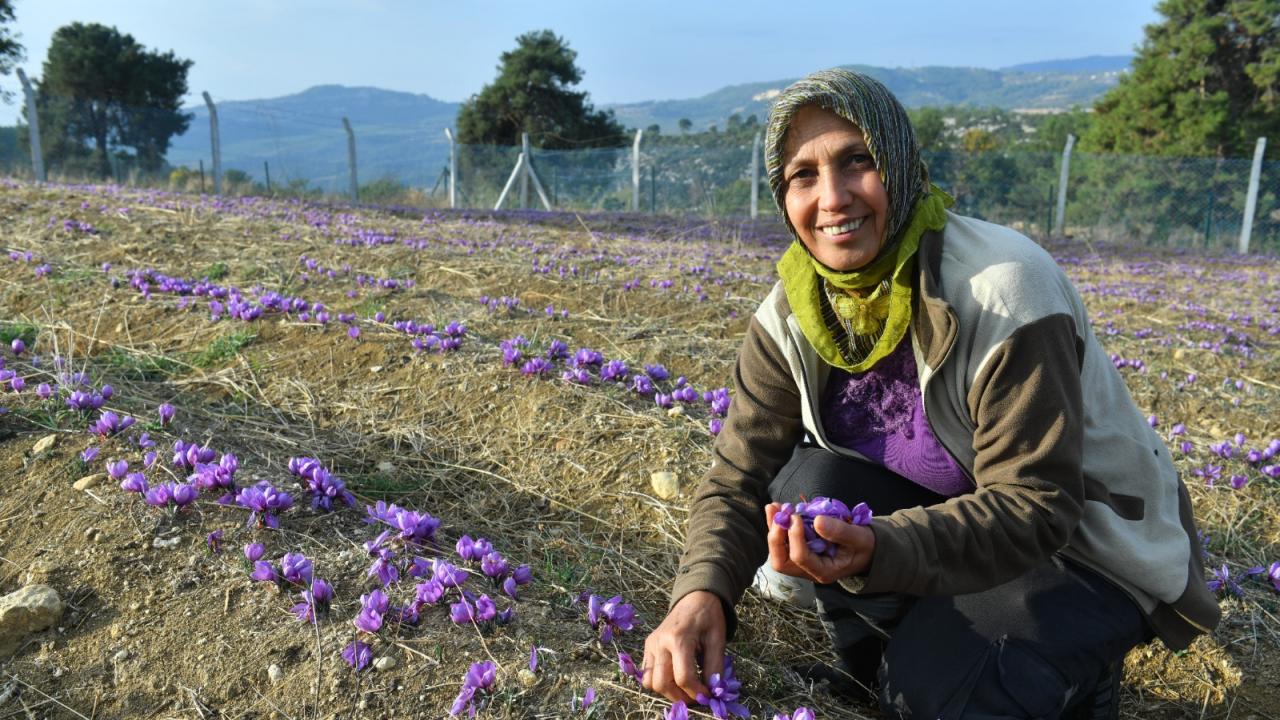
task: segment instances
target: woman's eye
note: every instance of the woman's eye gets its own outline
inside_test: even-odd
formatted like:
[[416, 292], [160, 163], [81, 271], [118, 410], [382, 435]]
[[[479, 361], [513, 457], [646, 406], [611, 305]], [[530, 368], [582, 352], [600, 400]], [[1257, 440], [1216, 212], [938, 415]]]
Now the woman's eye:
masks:
[[815, 173], [812, 169], [808, 168], [796, 170], [790, 177], [789, 180], [791, 182], [808, 179], [814, 177]]
[[848, 156], [847, 164], [852, 167], [859, 168], [864, 168], [874, 166], [874, 161], [869, 153], [853, 153]]

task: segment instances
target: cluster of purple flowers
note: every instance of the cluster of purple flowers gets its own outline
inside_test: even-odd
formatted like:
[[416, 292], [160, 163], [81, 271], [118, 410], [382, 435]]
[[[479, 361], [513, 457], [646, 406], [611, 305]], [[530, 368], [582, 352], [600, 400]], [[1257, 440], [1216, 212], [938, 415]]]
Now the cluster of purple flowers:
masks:
[[[201, 490], [221, 491], [223, 493], [218, 502], [225, 505], [230, 503], [234, 500], [237, 490], [235, 475], [239, 468], [238, 458], [234, 454], [225, 453], [215, 462], [202, 462], [198, 461], [191, 467], [193, 471], [187, 480]], [[194, 454], [198, 457], [201, 453], [197, 449]], [[184, 452], [184, 462], [187, 456]]]
[[329, 511], [333, 510], [335, 501], [352, 508], [355, 504], [355, 497], [346, 489], [343, 481], [323, 466], [318, 459], [310, 457], [293, 457], [288, 460], [288, 470], [301, 479], [305, 490], [311, 497], [311, 508], [318, 510]]
[[245, 526], [257, 525], [277, 530], [279, 526], [279, 515], [293, 505], [293, 497], [264, 480], [253, 485], [240, 489], [235, 496], [235, 504], [252, 511]]
[[588, 348], [580, 348], [570, 356], [567, 345], [558, 340], [553, 340], [544, 354], [525, 359], [529, 341], [521, 335], [499, 343], [504, 365], [511, 367], [518, 365], [522, 374], [532, 377], [544, 377], [552, 372], [555, 360], [566, 359], [566, 369], [560, 374], [563, 381], [578, 385], [593, 385], [597, 379], [603, 383], [623, 386], [642, 397], [651, 397], [659, 408], [670, 410], [676, 407], [676, 401], [690, 407], [705, 402], [711, 416], [708, 422], [709, 431], [714, 435], [720, 432], [731, 403], [727, 387], [699, 393], [682, 375], [676, 379], [670, 392], [661, 392], [655, 384], [668, 381], [671, 373], [661, 364], [645, 364], [643, 373], [633, 373], [625, 361], [615, 359], [606, 361], [602, 353]]
[[820, 537], [814, 529], [814, 522], [818, 516], [826, 516], [857, 525], [869, 525], [873, 514], [867, 503], [860, 503], [851, 509], [844, 503], [837, 499], [818, 496], [808, 501], [795, 504], [784, 503], [775, 514], [773, 519], [775, 523], [785, 529], [789, 529], [793, 516], [798, 515], [803, 523], [806, 543], [812, 553], [829, 557], [836, 555], [836, 545]]
[[366, 506], [366, 522], [373, 523], [380, 522], [397, 531], [397, 538], [405, 544], [420, 545], [434, 541], [436, 531], [441, 521], [428, 513], [409, 510], [395, 505], [379, 501], [373, 506]]
[[155, 507], [167, 507], [171, 505], [179, 509], [185, 508], [197, 499], [199, 492], [195, 486], [185, 483], [167, 482], [146, 488], [143, 480], [143, 493], [146, 504]]

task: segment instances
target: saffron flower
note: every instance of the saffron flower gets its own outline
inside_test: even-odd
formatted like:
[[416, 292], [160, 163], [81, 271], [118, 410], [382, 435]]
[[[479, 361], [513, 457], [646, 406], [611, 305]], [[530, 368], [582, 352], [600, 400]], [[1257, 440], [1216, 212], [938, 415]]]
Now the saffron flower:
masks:
[[624, 652], [618, 652], [618, 666], [623, 675], [634, 678], [638, 683], [642, 683], [643, 679], [643, 672], [638, 668], [629, 654]]
[[1276, 561], [1270, 565], [1266, 572], [1267, 579], [1273, 584], [1274, 589], [1278, 592], [1280, 592], [1280, 561]]
[[492, 545], [486, 538], [478, 538], [474, 540], [468, 535], [463, 534], [456, 543], [455, 548], [458, 554], [462, 559], [470, 561], [480, 560], [486, 555], [494, 551]]
[[[1228, 565], [1224, 564], [1219, 567], [1212, 570], [1212, 579], [1206, 582], [1208, 589], [1215, 594], [1224, 591], [1228, 592], [1238, 597], [1243, 597], [1244, 593], [1243, 589], [1231, 575]], [[1252, 572], [1248, 574], [1256, 574]]]
[[91, 446], [82, 451], [81, 456], [82, 463], [89, 463], [96, 459], [99, 453], [99, 448], [95, 446]]
[[536, 672], [538, 664], [538, 649], [536, 645], [531, 647], [529, 663], [528, 667], [531, 673]]
[[47, 400], [52, 394], [52, 387], [47, 383], [40, 383], [36, 389], [36, 395], [41, 400]]
[[476, 712], [476, 696], [486, 694], [492, 687], [496, 679], [496, 664], [490, 661], [472, 664], [464, 678], [462, 687], [450, 710], [450, 716], [457, 716], [465, 710], [469, 716], [474, 716]]
[[288, 459], [288, 468], [290, 472], [302, 479], [304, 487], [311, 497], [311, 507], [315, 510], [330, 512], [333, 508], [336, 501], [350, 507], [355, 506], [355, 497], [346, 489], [343, 481], [322, 465], [318, 459], [306, 457]]
[[603, 364], [600, 370], [600, 376], [601, 380], [606, 382], [615, 381], [620, 382], [626, 380], [629, 371], [626, 363], [620, 360], [612, 360]]
[[789, 530], [792, 516], [799, 515], [804, 525], [806, 543], [812, 553], [834, 558], [837, 546], [820, 537], [814, 529], [814, 522], [818, 516], [828, 516], [850, 524], [861, 525], [870, 525], [873, 514], [867, 503], [860, 503], [851, 510], [840, 500], [818, 496], [809, 501], [796, 504], [784, 503], [774, 515], [774, 523]]
[[646, 364], [644, 367], [646, 373], [653, 381], [666, 381], [670, 376], [668, 371], [662, 364]]
[[507, 575], [509, 568], [507, 561], [497, 552], [489, 552], [481, 560], [481, 570], [487, 576], [495, 579], [503, 577]]
[[351, 667], [358, 672], [366, 668], [370, 663], [372, 659], [372, 649], [368, 644], [358, 641], [353, 641], [344, 648], [341, 654], [345, 662]]
[[741, 683], [734, 674], [732, 664], [732, 659], [726, 655], [722, 672], [712, 674], [707, 683], [710, 693], [698, 693], [696, 698], [699, 703], [710, 707], [713, 715], [721, 720], [725, 720], [731, 714], [741, 717], [749, 717], [749, 710], [738, 701], [741, 691]]
[[208, 534], [206, 538], [207, 545], [211, 553], [217, 554], [221, 552], [222, 542], [223, 542], [224, 532], [221, 528]]
[[277, 583], [279, 580], [279, 576], [274, 567], [266, 561], [259, 560], [253, 562], [253, 569], [249, 577], [254, 581]]
[[246, 525], [251, 526], [258, 523], [272, 529], [278, 529], [279, 525], [278, 514], [292, 506], [293, 500], [289, 494], [277, 489], [264, 479], [255, 485], [240, 489], [235, 499], [237, 504], [250, 510], [251, 514]]
[[816, 717], [813, 711], [805, 707], [799, 707], [789, 715], [780, 713], [774, 715], [773, 720], [815, 720]]
[[251, 563], [254, 563], [261, 559], [265, 551], [265, 546], [261, 543], [251, 543], [245, 545], [243, 550], [245, 558]]
[[106, 468], [108, 476], [113, 480], [121, 480], [127, 474], [128, 468], [128, 462], [125, 460], [111, 460], [106, 463]]
[[426, 582], [415, 585], [415, 602], [422, 605], [434, 605], [439, 602], [445, 592], [445, 587], [437, 580], [433, 579]]
[[10, 347], [14, 355], [21, 355], [26, 350], [26, 346], [24, 342], [21, 338], [14, 338], [11, 343]]
[[134, 417], [126, 416], [122, 417], [111, 411], [102, 411], [96, 422], [90, 426], [90, 430], [104, 438], [113, 436], [123, 431], [135, 423]]
[[664, 720], [688, 720], [689, 716], [687, 706], [684, 701], [677, 701], [664, 713]]
[[323, 579], [317, 578], [311, 583], [311, 594], [316, 603], [326, 607], [333, 599], [334, 593], [332, 585]]
[[127, 492], [143, 494], [147, 493], [149, 489], [148, 485], [142, 473], [128, 473], [120, 485], [121, 489]]
[[569, 354], [569, 350], [567, 344], [554, 338], [549, 344], [545, 354], [546, 360], [553, 361], [567, 358]]
[[157, 410], [159, 416], [160, 424], [166, 427], [175, 415], [175, 409], [170, 403], [162, 403]]
[[468, 579], [468, 574], [466, 570], [457, 567], [445, 561], [436, 558], [432, 560], [433, 564], [433, 575], [432, 579], [439, 582], [444, 588], [455, 587], [459, 587]]
[[586, 714], [594, 701], [596, 697], [596, 693], [594, 687], [588, 687], [581, 698], [578, 702], [578, 710]]
[[296, 616], [299, 622], [310, 624], [315, 624], [316, 620], [316, 605], [313, 593], [309, 590], [304, 590], [300, 595], [303, 601], [291, 607], [290, 611]]
[[301, 553], [286, 553], [281, 560], [281, 574], [284, 580], [293, 584], [306, 586], [311, 584], [313, 577], [313, 563]]
[[600, 630], [602, 642], [611, 642], [615, 631], [629, 631], [634, 628], [635, 616], [635, 611], [633, 606], [624, 602], [620, 594], [608, 600], [602, 600], [599, 596], [592, 594], [587, 598], [588, 610], [588, 619], [592, 627]]
[[530, 376], [539, 376], [544, 375], [550, 372], [552, 368], [551, 362], [538, 356], [527, 361], [521, 366], [520, 370], [523, 375]]

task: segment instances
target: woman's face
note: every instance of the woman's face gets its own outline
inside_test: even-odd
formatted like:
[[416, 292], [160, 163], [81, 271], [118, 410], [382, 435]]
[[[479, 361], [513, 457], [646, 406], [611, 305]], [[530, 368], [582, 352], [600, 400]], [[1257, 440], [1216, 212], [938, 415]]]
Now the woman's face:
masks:
[[786, 212], [802, 243], [817, 260], [832, 270], [845, 271], [861, 268], [873, 260], [884, 245], [888, 210], [888, 197], [862, 133], [854, 124], [834, 113], [816, 106], [804, 106], [794, 115], [786, 134], [783, 151], [783, 181], [787, 184], [784, 198]]

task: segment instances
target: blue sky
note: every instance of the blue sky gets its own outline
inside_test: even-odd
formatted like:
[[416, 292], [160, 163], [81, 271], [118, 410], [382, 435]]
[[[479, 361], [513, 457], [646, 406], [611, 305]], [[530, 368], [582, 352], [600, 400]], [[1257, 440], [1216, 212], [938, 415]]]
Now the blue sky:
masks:
[[[562, 35], [577, 52], [586, 90], [595, 104], [698, 96], [731, 84], [792, 78], [823, 67], [855, 63], [892, 67], [939, 65], [995, 68], [1039, 60], [1131, 53], [1143, 36], [1143, 26], [1157, 19], [1153, 0], [1078, 0], [1068, 3], [1028, 0], [787, 2], [671, 0], [609, 1], [385, 0], [14, 0], [16, 24], [29, 58], [21, 65], [29, 75], [38, 76], [53, 31], [72, 21], [111, 24], [153, 50], [172, 51], [195, 62], [188, 77], [194, 103], [205, 89], [216, 99], [254, 99], [290, 94], [318, 84], [370, 85], [460, 102], [493, 79], [499, 56], [523, 32], [547, 27]], [[0, 107], [0, 124], [13, 123], [17, 104]], [[5, 87], [16, 87], [16, 77], [0, 78]]]

